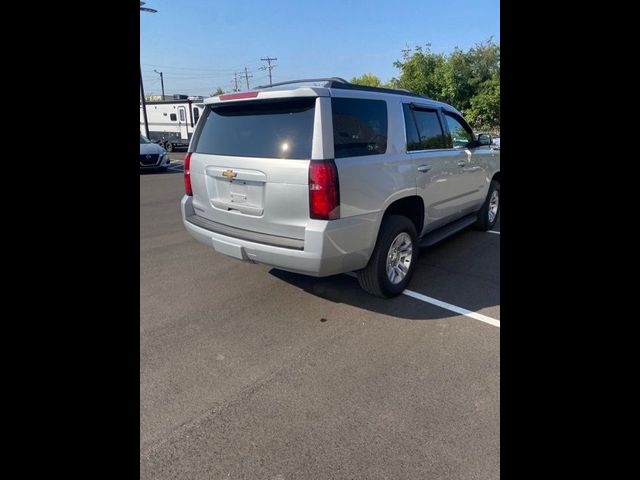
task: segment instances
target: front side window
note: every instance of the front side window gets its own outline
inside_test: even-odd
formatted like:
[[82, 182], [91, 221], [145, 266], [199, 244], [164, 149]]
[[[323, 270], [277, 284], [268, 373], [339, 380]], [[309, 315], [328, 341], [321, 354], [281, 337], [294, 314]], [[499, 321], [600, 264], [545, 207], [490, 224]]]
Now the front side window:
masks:
[[438, 116], [437, 111], [424, 108], [413, 108], [409, 105], [404, 104], [405, 116], [405, 123], [407, 130], [407, 151], [417, 150], [440, 149], [448, 147], [448, 143]]
[[447, 123], [452, 143], [454, 148], [466, 148], [474, 139], [472, 131], [468, 125], [462, 119], [455, 115], [445, 112], [444, 116]]
[[198, 123], [194, 140], [196, 153], [238, 156], [272, 158], [311, 159], [315, 109], [315, 98], [301, 98], [282, 101], [248, 102], [232, 105], [216, 105], [205, 108], [202, 121]]
[[350, 98], [336, 98], [331, 98], [332, 108], [333, 129], [335, 158], [340, 158], [381, 154], [385, 154], [387, 145], [387, 131], [388, 123], [386, 102], [379, 100], [358, 99]]

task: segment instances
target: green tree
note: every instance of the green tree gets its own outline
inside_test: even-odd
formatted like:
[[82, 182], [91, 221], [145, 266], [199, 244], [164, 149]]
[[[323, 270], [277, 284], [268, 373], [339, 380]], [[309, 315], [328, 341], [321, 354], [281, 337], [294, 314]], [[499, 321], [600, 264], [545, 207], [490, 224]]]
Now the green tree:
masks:
[[382, 83], [379, 77], [371, 73], [366, 73], [359, 77], [353, 77], [350, 81], [350, 83], [367, 86], [376, 87], [381, 87]]
[[492, 78], [487, 81], [482, 83], [477, 94], [471, 98], [471, 106], [467, 112], [467, 116], [470, 122], [479, 128], [485, 130], [499, 129], [500, 121], [500, 78], [496, 73]]
[[449, 55], [433, 53], [427, 43], [426, 48], [417, 46], [412, 53], [404, 52], [403, 59], [393, 63], [400, 72], [399, 78], [392, 78], [388, 85], [395, 88], [403, 88], [450, 104], [462, 111], [475, 128], [486, 129], [500, 128], [500, 47], [491, 38], [466, 51], [457, 48]]
[[221, 95], [225, 93], [225, 91], [219, 87], [210, 95], [212, 96], [216, 96]]
[[442, 54], [435, 54], [431, 52], [429, 44], [425, 49], [417, 45], [413, 54], [405, 54], [403, 61], [398, 61], [394, 62], [394, 66], [400, 70], [400, 79], [393, 78], [390, 83], [394, 84], [398, 88], [402, 88], [434, 98], [442, 99], [447, 96], [445, 85], [446, 66], [446, 57]]

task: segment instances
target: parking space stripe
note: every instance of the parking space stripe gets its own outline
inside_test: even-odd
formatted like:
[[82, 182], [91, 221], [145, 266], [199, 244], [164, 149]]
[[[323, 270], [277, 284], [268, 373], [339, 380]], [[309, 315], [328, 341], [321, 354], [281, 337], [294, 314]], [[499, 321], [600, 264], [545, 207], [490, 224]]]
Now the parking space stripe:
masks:
[[[453, 312], [462, 315], [478, 320], [496, 327], [500, 328], [500, 321], [491, 317], [486, 316], [439, 300], [407, 289], [406, 289], [401, 293], [413, 298], [439, 307]], [[357, 275], [353, 272], [349, 272], [344, 274], [357, 279]]]
[[449, 310], [455, 313], [469, 317], [478, 320], [496, 327], [500, 328], [500, 321], [496, 319], [474, 312], [465, 309], [419, 293], [406, 289], [402, 293], [408, 296], [424, 302], [432, 304], [441, 308]]
[[498, 231], [488, 231], [488, 233], [498, 234], [499, 236], [500, 232]]

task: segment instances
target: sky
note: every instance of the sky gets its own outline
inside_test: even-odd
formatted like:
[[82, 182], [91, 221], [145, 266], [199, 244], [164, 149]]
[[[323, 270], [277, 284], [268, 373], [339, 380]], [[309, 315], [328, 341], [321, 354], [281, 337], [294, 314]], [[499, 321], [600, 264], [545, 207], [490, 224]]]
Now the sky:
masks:
[[[244, 67], [248, 70], [250, 88], [268, 83], [268, 76], [261, 58], [276, 57], [272, 73], [274, 82], [294, 79], [337, 76], [347, 79], [371, 72], [386, 81], [399, 74], [392, 62], [402, 57], [402, 50], [429, 43], [434, 52], [450, 53], [456, 46], [465, 50], [492, 37], [495, 42], [500, 42], [500, 23], [499, 0], [326, 0], [320, 1], [294, 0], [147, 0], [145, 7], [157, 9], [157, 13], [140, 12], [140, 57], [146, 95], [161, 94], [160, 77], [154, 70], [163, 71], [165, 94], [209, 95], [219, 87], [226, 91], [234, 89], [234, 72], [244, 75]], [[242, 76], [242, 90], [246, 90], [246, 80]]]

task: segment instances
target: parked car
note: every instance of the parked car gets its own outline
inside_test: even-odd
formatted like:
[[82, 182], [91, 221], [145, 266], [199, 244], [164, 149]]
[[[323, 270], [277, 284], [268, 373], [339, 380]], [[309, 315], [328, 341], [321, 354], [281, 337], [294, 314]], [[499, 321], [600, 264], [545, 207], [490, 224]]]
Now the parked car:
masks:
[[149, 169], [155, 169], [166, 170], [170, 163], [170, 159], [165, 149], [153, 142], [147, 139], [144, 135], [140, 134], [140, 169], [144, 170]]
[[419, 246], [428, 246], [464, 228], [492, 229], [500, 213], [500, 151], [490, 148], [488, 135], [476, 137], [460, 113], [454, 107], [410, 92], [354, 85], [337, 78], [282, 83], [263, 90], [222, 95], [205, 100], [205, 108], [185, 158], [185, 193], [181, 205], [184, 226], [193, 237], [221, 253], [245, 261], [267, 264], [283, 270], [320, 277], [355, 271], [362, 288], [375, 296], [388, 297], [400, 294], [408, 284], [415, 269]]

